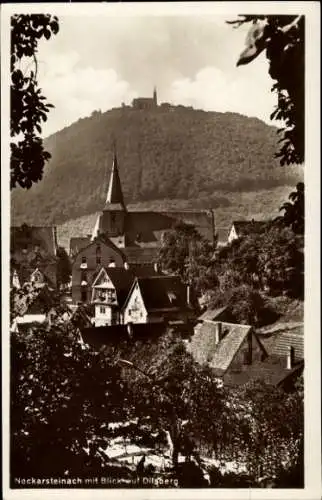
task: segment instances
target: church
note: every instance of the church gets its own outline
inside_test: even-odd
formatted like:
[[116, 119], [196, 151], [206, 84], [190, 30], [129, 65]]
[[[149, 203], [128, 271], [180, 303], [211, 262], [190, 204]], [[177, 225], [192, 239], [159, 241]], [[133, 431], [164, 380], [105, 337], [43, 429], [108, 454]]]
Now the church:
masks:
[[91, 235], [87, 237], [71, 238], [70, 243], [70, 256], [73, 260], [72, 277], [72, 297], [73, 303], [85, 303], [90, 301], [92, 284], [102, 267], [124, 267], [133, 271], [144, 268], [147, 273], [150, 268], [152, 274], [157, 262], [163, 235], [181, 222], [195, 227], [202, 236], [213, 244], [215, 240], [214, 215], [212, 210], [204, 210], [198, 211], [192, 210], [180, 211], [132, 211], [127, 209], [123, 195], [116, 150], [114, 156], [107, 192], [106, 200], [101, 212], [98, 216]]

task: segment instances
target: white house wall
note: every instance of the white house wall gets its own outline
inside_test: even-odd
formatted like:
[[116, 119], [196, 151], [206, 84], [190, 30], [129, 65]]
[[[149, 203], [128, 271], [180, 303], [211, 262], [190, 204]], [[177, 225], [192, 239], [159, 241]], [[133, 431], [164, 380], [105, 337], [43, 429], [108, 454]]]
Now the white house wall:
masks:
[[132, 291], [131, 295], [124, 310], [123, 316], [123, 320], [125, 324], [132, 322], [133, 323], [147, 323], [147, 313], [141, 293], [140, 289], [138, 284], [136, 284]]

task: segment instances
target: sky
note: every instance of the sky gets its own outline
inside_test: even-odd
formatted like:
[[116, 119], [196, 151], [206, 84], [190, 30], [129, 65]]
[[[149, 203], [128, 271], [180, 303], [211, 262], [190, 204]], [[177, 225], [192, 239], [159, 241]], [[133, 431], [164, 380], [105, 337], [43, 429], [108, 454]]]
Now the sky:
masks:
[[39, 82], [44, 94], [54, 106], [43, 129], [44, 135], [48, 135], [99, 109], [103, 112], [114, 107], [119, 107], [123, 102], [129, 105], [134, 97], [152, 97], [153, 87], [157, 87], [158, 101], [191, 106], [197, 109], [224, 112], [229, 111], [259, 118], [271, 124], [269, 117], [276, 104], [276, 97], [270, 90], [273, 83], [268, 74], [268, 64], [263, 52], [252, 64], [236, 67], [237, 60], [244, 47], [248, 27], [244, 26], [237, 29], [225, 22], [233, 17], [220, 15], [204, 16], [179, 15], [169, 16], [84, 16], [66, 15], [59, 17], [60, 29], [57, 35], [40, 43], [38, 56], [39, 64]]

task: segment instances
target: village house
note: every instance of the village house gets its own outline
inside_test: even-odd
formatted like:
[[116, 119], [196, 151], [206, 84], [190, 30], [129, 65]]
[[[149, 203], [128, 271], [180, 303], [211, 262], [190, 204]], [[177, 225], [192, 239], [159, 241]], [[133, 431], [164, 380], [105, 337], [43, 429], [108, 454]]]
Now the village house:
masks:
[[197, 362], [211, 367], [215, 375], [222, 379], [226, 386], [235, 386], [257, 380], [262, 380], [271, 385], [290, 388], [299, 375], [303, 372], [304, 363], [302, 350], [299, 346], [301, 340], [294, 337], [292, 342], [284, 343], [284, 348], [279, 350], [268, 346], [259, 336], [251, 326], [219, 321], [206, 320], [198, 324], [195, 328], [194, 334], [187, 344], [187, 348]]
[[123, 321], [122, 309], [130, 291], [133, 283], [136, 277], [151, 276], [157, 276], [158, 272], [157, 265], [155, 268], [143, 267], [136, 268], [136, 270], [127, 266], [123, 268], [111, 267], [106, 268], [102, 267], [93, 282], [92, 287], [92, 295], [91, 302], [94, 306], [94, 316], [93, 321], [95, 326], [99, 326], [121, 324]]
[[181, 321], [186, 322], [194, 316], [195, 310], [190, 286], [185, 285], [178, 276], [151, 276], [147, 277], [139, 277], [135, 279], [124, 305], [122, 313], [123, 319], [123, 323], [149, 323], [160, 322]]
[[227, 242], [229, 243], [240, 238], [251, 234], [264, 232], [268, 225], [268, 221], [255, 221], [254, 219], [250, 221], [233, 221], [231, 226], [229, 230]]
[[57, 250], [57, 234], [56, 227], [48, 226], [29, 226], [25, 225], [11, 227], [10, 242], [10, 249], [11, 263], [10, 267], [11, 281], [11, 287], [19, 288], [26, 282], [30, 281], [30, 277], [35, 271], [35, 278], [41, 274], [47, 283], [54, 288], [57, 286], [57, 264], [56, 260]]
[[124, 256], [111, 240], [101, 235], [91, 242], [84, 248], [78, 252], [74, 259], [72, 267], [72, 301], [74, 304], [90, 302], [92, 289], [91, 289], [93, 281], [99, 271], [103, 267], [124, 267]]

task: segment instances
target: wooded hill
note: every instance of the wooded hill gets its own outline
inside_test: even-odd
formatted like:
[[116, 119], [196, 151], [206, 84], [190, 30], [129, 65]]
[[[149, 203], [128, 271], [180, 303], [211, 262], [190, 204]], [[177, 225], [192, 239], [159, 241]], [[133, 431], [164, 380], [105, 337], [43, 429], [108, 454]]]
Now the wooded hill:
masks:
[[46, 168], [44, 178], [27, 192], [16, 188], [12, 193], [12, 223], [46, 224], [59, 223], [100, 210], [103, 204], [113, 156], [113, 139], [116, 141], [120, 173], [126, 203], [151, 202], [155, 200], [191, 200], [191, 208], [215, 208], [229, 205], [230, 201], [225, 196], [220, 196], [220, 192], [237, 193], [271, 189], [281, 186], [294, 186], [301, 177], [300, 167], [281, 167], [274, 157], [277, 146], [276, 128], [269, 126], [256, 118], [250, 118], [234, 113], [207, 112], [181, 106], [165, 109], [161, 106], [152, 110], [135, 110], [129, 107], [113, 109], [104, 113], [94, 111], [90, 117], [81, 119], [46, 139], [45, 146], [52, 154], [52, 158]]

